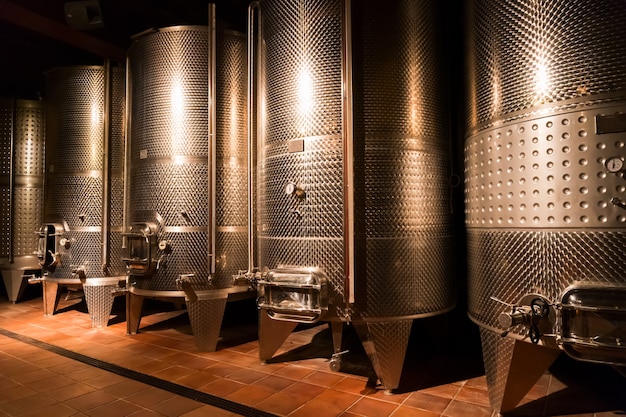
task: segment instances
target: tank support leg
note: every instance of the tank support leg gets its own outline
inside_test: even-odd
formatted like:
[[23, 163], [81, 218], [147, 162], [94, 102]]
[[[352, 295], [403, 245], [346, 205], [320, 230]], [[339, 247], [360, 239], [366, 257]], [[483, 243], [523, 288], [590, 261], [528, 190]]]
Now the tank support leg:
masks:
[[490, 330], [481, 328], [481, 339], [486, 375], [491, 407], [498, 412], [507, 412], [513, 410], [559, 355], [561, 351], [556, 348], [547, 347], [502, 336]]
[[333, 350], [334, 352], [330, 360], [329, 364], [330, 370], [337, 372], [341, 369], [341, 365], [342, 361], [341, 356], [348, 351], [342, 351], [343, 322], [339, 321], [330, 321], [329, 325], [331, 329], [333, 344]]
[[14, 303], [20, 298], [24, 291], [25, 287], [26, 278], [24, 276], [25, 271], [19, 270], [12, 270], [6, 269], [1, 271], [1, 272], [9, 300]]
[[275, 320], [270, 318], [265, 310], [259, 310], [259, 356], [261, 361], [265, 362], [273, 356], [296, 326], [298, 324], [294, 322]]
[[214, 352], [216, 349], [222, 322], [227, 301], [227, 297], [213, 299], [192, 301], [187, 299], [187, 308], [193, 333], [195, 338], [197, 350], [201, 352]]
[[52, 316], [55, 312], [58, 306], [60, 299], [60, 287], [58, 283], [45, 280], [42, 282], [43, 290], [43, 300], [44, 316]]
[[365, 351], [369, 358], [383, 388], [389, 393], [398, 388], [403, 367], [406, 351], [410, 336], [413, 320], [397, 320], [399, 321], [354, 323], [356, 329]]
[[127, 291], [126, 298], [126, 311], [127, 333], [128, 335], [132, 335], [137, 334], [139, 328], [141, 317], [142, 309], [144, 298], [143, 296], [137, 295]]

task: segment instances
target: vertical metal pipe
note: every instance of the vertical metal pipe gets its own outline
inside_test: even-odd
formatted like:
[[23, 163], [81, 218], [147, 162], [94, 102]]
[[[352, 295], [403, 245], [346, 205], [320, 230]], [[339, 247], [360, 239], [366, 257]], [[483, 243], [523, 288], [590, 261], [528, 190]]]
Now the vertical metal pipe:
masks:
[[254, 222], [254, 163], [253, 152], [256, 150], [253, 132], [254, 128], [254, 117], [253, 113], [255, 100], [254, 88], [255, 88], [254, 78], [256, 74], [255, 67], [255, 56], [254, 52], [255, 30], [254, 20], [256, 11], [258, 20], [260, 21], [260, 13], [259, 2], [255, 1], [248, 6], [248, 38], [247, 42], [248, 78], [247, 129], [248, 151], [247, 159], [248, 165], [248, 274], [253, 273], [254, 267]]
[[103, 66], [104, 74], [103, 138], [103, 158], [102, 189], [102, 209], [101, 214], [102, 218], [101, 233], [101, 269], [103, 273], [106, 273], [109, 263], [109, 244], [110, 202], [111, 198], [110, 193], [110, 184], [111, 148], [110, 144], [111, 122], [111, 98], [112, 90], [111, 85], [112, 81], [110, 60], [106, 59]]
[[[128, 220], [129, 204], [128, 206], [129, 186], [130, 182], [129, 177], [130, 162], [131, 158], [130, 152], [131, 130], [131, 108], [132, 108], [130, 60], [127, 55], [125, 73], [125, 118], [124, 125], [125, 129], [124, 152], [123, 159], [124, 157], [123, 174], [123, 184], [122, 227], [122, 233], [128, 232], [129, 227]], [[122, 234], [122, 249], [125, 250], [127, 247], [127, 238]]]
[[354, 175], [353, 168], [354, 154], [353, 131], [353, 115], [352, 106], [353, 102], [352, 89], [352, 47], [351, 6], [351, 0], [344, 0], [343, 5], [342, 34], [342, 120], [344, 164], [343, 162], [344, 205], [344, 232], [345, 286], [344, 296], [346, 304], [354, 303], [354, 236]]
[[15, 128], [16, 110], [16, 99], [11, 99], [11, 127], [10, 140], [9, 181], [9, 211], [8, 234], [9, 238], [8, 247], [8, 263], [14, 263], [14, 238], [13, 234], [14, 224], [15, 188], [15, 134], [16, 126]]
[[216, 154], [216, 55], [216, 17], [215, 4], [209, 4], [208, 7], [208, 76], [208, 125], [209, 147], [208, 166], [209, 177], [208, 181], [209, 187], [209, 215], [208, 230], [209, 246], [208, 255], [209, 275], [215, 274], [216, 250], [216, 165], [217, 161]]

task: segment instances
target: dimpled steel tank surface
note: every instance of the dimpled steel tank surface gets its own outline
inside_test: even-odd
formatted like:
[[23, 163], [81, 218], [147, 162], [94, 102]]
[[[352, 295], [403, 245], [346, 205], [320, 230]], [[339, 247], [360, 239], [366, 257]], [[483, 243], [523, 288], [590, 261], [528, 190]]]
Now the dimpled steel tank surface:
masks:
[[37, 240], [34, 234], [41, 224], [43, 209], [43, 192], [45, 121], [45, 107], [43, 101], [6, 99], [0, 99], [0, 256], [0, 268], [9, 300], [15, 302], [19, 299], [23, 292], [28, 279], [33, 279], [41, 275], [41, 266], [35, 254], [37, 247]]
[[335, 351], [330, 363], [332, 370], [341, 368], [341, 331], [344, 323], [354, 324], [382, 386], [390, 392], [398, 386], [413, 320], [443, 313], [453, 308], [455, 301], [449, 261], [452, 233], [449, 205], [449, 141], [445, 94], [438, 94], [442, 73], [438, 65], [435, 4], [428, 1], [358, 2], [328, 1], [317, 2], [268, 0], [259, 2], [260, 54], [258, 168], [258, 266], [264, 273], [259, 285], [260, 327], [260, 359], [269, 360], [298, 322], [330, 321]]
[[626, 136], [626, 9], [622, 3], [609, 1], [499, 1], [473, 0], [469, 6], [467, 133], [465, 144], [465, 199], [469, 265], [469, 316], [480, 328], [490, 400], [495, 411], [510, 411], [519, 402], [562, 350], [577, 360], [626, 365], [626, 183], [624, 167]]
[[[72, 288], [81, 287], [88, 279], [92, 285], [103, 278], [114, 287], [125, 280], [125, 266], [121, 259], [123, 191], [124, 138], [123, 123], [125, 100], [124, 69], [106, 65], [59, 67], [46, 73], [46, 151], [45, 192], [43, 224], [39, 230], [39, 245], [37, 253], [43, 268], [44, 308], [46, 316], [54, 314], [57, 307], [62, 287]], [[92, 314], [89, 292], [90, 288], [85, 291], [88, 306]], [[105, 305], [113, 301], [108, 290]], [[104, 319], [108, 319], [108, 312], [102, 312]]]
[[176, 26], [146, 32], [137, 36], [129, 52], [130, 118], [129, 160], [125, 258], [130, 276], [129, 295], [128, 333], [138, 332], [143, 298], [148, 297], [185, 301], [198, 349], [204, 351], [215, 350], [226, 302], [238, 297], [254, 296], [246, 282], [238, 286], [233, 277], [248, 266], [248, 184], [246, 124], [246, 42], [242, 34], [217, 28], [202, 26]]

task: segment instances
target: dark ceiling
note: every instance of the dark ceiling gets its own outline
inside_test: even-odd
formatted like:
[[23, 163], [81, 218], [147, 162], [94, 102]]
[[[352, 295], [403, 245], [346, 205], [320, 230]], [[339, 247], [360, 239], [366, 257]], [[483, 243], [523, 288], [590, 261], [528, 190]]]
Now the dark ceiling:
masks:
[[[75, 30], [68, 22], [65, 15], [65, 4], [82, 5], [84, 0], [75, 1], [57, 0], [0, 0], [0, 33], [2, 58], [0, 68], [0, 97], [11, 97], [29, 99], [36, 99], [43, 91], [46, 71], [59, 66], [74, 65], [101, 65], [107, 57], [114, 63], [123, 63], [125, 54], [131, 42], [132, 36], [151, 28], [158, 28], [176, 25], [207, 25], [208, 19], [209, 1], [203, 0], [98, 0], [102, 18], [102, 27]], [[218, 21], [236, 30], [246, 31], [248, 0], [214, 0]]]

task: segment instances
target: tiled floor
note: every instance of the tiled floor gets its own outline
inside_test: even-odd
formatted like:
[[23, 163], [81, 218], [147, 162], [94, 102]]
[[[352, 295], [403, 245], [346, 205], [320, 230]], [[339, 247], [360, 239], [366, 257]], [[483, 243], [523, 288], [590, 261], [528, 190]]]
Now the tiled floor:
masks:
[[[0, 296], [0, 416], [103, 416], [186, 416], [267, 415], [297, 417], [355, 416], [392, 417], [475, 417], [491, 415], [480, 354], [480, 345], [472, 324], [464, 322], [464, 314], [419, 321], [415, 324], [398, 393], [390, 395], [373, 387], [374, 378], [368, 361], [355, 335], [347, 327], [343, 342], [351, 352], [345, 355], [341, 372], [332, 372], [327, 364], [333, 348], [327, 324], [305, 327], [291, 334], [271, 363], [259, 364], [255, 308], [251, 299], [228, 304], [217, 352], [197, 353], [186, 313], [169, 303], [146, 302], [139, 335], [127, 336], [124, 318], [124, 297], [117, 297], [108, 328], [93, 329], [83, 300], [78, 292], [68, 300], [63, 299], [57, 313], [50, 317], [43, 317], [41, 296], [36, 287], [29, 287], [21, 301], [15, 304]], [[609, 367], [575, 362], [562, 355], [529, 393], [511, 416], [616, 416], [625, 414], [626, 384], [623, 377]], [[187, 390], [170, 390], [61, 354], [46, 346], [76, 353], [119, 368], [169, 381]], [[204, 394], [223, 403], [207, 401], [187, 392]], [[44, 344], [33, 344], [31, 338]], [[244, 407], [232, 409], [232, 404]]]

